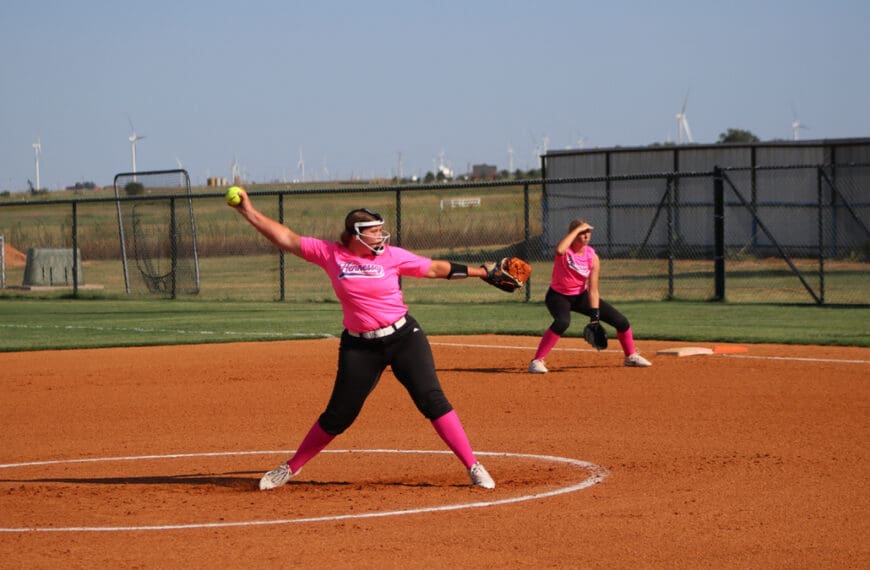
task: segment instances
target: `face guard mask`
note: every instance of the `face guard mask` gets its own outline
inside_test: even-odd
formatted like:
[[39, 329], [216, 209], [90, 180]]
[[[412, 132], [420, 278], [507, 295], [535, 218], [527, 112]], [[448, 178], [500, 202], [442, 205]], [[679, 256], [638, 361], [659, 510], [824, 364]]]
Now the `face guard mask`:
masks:
[[374, 239], [376, 236], [367, 236], [361, 233], [361, 229], [370, 227], [383, 226], [383, 220], [378, 214], [373, 214], [379, 219], [371, 221], [364, 221], [353, 223], [355, 238], [369, 249], [374, 255], [378, 256], [383, 254], [390, 237], [389, 233], [383, 232], [379, 237], [380, 241], [373, 246], [366, 242], [365, 239]]

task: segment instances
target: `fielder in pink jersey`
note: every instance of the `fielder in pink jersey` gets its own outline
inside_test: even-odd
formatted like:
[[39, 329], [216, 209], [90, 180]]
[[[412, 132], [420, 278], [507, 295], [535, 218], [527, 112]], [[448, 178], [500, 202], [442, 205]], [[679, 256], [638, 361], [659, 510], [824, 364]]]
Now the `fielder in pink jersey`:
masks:
[[303, 466], [353, 423], [388, 365], [409, 394], [416, 407], [432, 424], [436, 432], [464, 465], [473, 485], [489, 489], [495, 488], [495, 482], [475, 456], [460, 420], [444, 394], [437, 375], [428, 339], [415, 319], [408, 314], [399, 285], [399, 276], [435, 279], [454, 279], [486, 276], [486, 269], [422, 257], [401, 248], [388, 245], [389, 234], [384, 231], [384, 219], [378, 214], [366, 209], [353, 210], [347, 214], [339, 243], [300, 236], [284, 225], [267, 217], [254, 208], [244, 189], [237, 210], [251, 225], [278, 247], [324, 269], [342, 306], [344, 330], [340, 339], [338, 368], [331, 396], [324, 411], [310, 429], [293, 456], [286, 462], [263, 476], [259, 484], [261, 491], [282, 486], [299, 473]]
[[548, 372], [544, 360], [570, 325], [572, 311], [581, 313], [590, 317], [590, 322], [605, 322], [617, 330], [617, 337], [624, 353], [624, 365], [634, 367], [652, 366], [650, 362], [640, 355], [635, 349], [632, 330], [628, 319], [610, 304], [600, 298], [599, 288], [600, 260], [594, 249], [589, 245], [593, 227], [583, 220], [575, 219], [570, 223], [568, 231], [556, 246], [554, 264], [550, 286], [546, 294], [545, 303], [554, 320], [543, 336], [527, 372], [542, 374]]

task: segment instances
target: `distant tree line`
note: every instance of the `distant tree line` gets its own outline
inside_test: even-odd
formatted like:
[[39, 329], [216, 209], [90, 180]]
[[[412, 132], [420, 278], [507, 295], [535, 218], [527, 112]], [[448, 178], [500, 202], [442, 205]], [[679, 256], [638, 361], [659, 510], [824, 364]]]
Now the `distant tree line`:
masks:
[[93, 190], [99, 188], [94, 182], [90, 181], [84, 182], [76, 182], [74, 185], [65, 187], [68, 190]]
[[725, 133], [720, 133], [717, 143], [751, 143], [760, 142], [760, 138], [758, 137], [750, 131], [741, 129], [728, 128]]
[[[748, 130], [733, 128], [728, 128], [725, 133], [720, 133], [716, 144], [731, 143], [752, 143], [761, 142], [761, 139]], [[672, 142], [657, 142], [650, 145], [651, 147], [676, 146], [676, 143]]]

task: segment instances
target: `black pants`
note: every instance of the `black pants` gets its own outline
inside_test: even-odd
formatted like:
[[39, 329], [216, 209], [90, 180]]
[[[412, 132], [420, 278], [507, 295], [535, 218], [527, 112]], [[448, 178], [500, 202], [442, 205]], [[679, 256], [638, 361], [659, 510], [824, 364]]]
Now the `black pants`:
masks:
[[352, 336], [345, 330], [341, 337], [338, 359], [338, 369], [331, 397], [324, 412], [319, 419], [320, 426], [326, 433], [337, 435], [345, 431], [357, 418], [368, 396], [374, 389], [387, 365], [391, 366], [393, 373], [406, 389], [418, 410], [428, 419], [435, 420], [453, 409], [443, 392], [435, 370], [434, 361], [428, 339], [414, 318], [407, 316], [407, 323], [393, 334], [383, 338], [370, 340]]
[[[568, 296], [557, 292], [549, 288], [545, 297], [545, 303], [554, 320], [549, 328], [559, 336], [563, 335], [570, 325], [572, 311], [591, 316], [587, 290], [578, 295]], [[624, 332], [630, 328], [630, 323], [624, 315], [603, 299], [599, 299], [599, 312], [601, 321], [612, 326], [619, 332]]]

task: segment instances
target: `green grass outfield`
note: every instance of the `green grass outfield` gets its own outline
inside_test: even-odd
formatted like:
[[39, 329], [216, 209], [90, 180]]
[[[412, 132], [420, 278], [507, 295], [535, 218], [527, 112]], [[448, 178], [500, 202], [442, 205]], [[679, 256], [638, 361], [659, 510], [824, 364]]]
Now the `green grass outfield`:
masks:
[[[87, 299], [8, 299], [0, 299], [0, 352], [14, 351], [250, 341], [284, 340], [336, 336], [341, 332], [341, 310], [336, 302], [311, 303], [121, 300]], [[870, 343], [870, 308], [767, 305], [738, 305], [698, 302], [625, 302], [616, 306], [630, 318], [637, 339], [712, 342], [805, 344], [869, 347]], [[551, 320], [543, 303], [475, 303], [411, 304], [410, 311], [430, 335], [472, 334], [541, 335]], [[586, 318], [575, 314], [575, 321], [566, 336], [579, 336]]]

